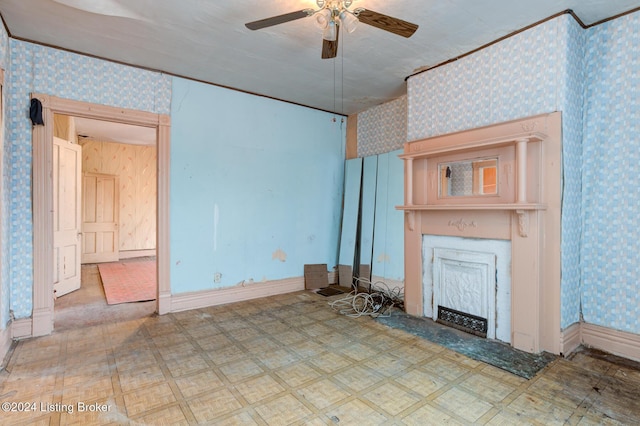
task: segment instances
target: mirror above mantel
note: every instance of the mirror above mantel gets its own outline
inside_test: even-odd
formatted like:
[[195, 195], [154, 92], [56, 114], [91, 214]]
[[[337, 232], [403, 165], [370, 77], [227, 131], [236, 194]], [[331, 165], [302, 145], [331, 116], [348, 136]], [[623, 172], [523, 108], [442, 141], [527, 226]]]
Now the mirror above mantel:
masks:
[[409, 142], [405, 148], [405, 153], [399, 156], [405, 160], [406, 176], [405, 205], [397, 207], [406, 211], [455, 209], [482, 210], [498, 209], [507, 210], [536, 210], [546, 208], [541, 202], [541, 186], [538, 172], [542, 155], [542, 142], [547, 137], [543, 132], [523, 132], [504, 138], [485, 139], [447, 147], [435, 145], [428, 146], [424, 141]]
[[445, 162], [438, 164], [439, 192], [439, 198], [456, 197], [483, 196], [493, 196], [498, 195], [498, 157], [490, 157], [451, 162]]

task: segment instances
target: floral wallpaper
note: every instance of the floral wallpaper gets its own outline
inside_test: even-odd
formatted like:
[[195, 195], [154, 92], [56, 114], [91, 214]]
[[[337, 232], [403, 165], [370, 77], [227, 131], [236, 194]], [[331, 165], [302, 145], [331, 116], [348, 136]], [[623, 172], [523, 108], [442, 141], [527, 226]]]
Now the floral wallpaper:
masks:
[[3, 88], [2, 123], [0, 130], [2, 133], [2, 138], [0, 138], [0, 237], [0, 331], [6, 328], [9, 318], [9, 297], [10, 293], [9, 278], [10, 257], [9, 234], [9, 204], [10, 180], [8, 146], [8, 118], [6, 106], [8, 99], [7, 93], [8, 89], [9, 73], [8, 46], [9, 42], [9, 38], [4, 25], [0, 25], [0, 68], [5, 69], [5, 83]]
[[31, 205], [31, 166], [32, 162], [31, 141], [31, 124], [27, 117], [31, 92], [39, 92], [75, 100], [165, 114], [170, 113], [171, 93], [171, 77], [158, 73], [118, 64], [26, 42], [10, 39], [9, 43], [10, 77], [7, 107], [9, 119], [9, 139], [5, 145], [10, 177], [9, 204], [9, 272], [11, 309], [17, 319], [31, 316], [32, 307], [33, 267], [33, 223]]
[[582, 158], [583, 194], [582, 198], [583, 242], [580, 253], [582, 268], [582, 305], [584, 321], [640, 335], [640, 190], [640, 102], [638, 96], [640, 85], [640, 13], [636, 12], [590, 29], [587, 35], [585, 76], [587, 83], [584, 111], [584, 136]]
[[358, 157], [363, 157], [390, 152], [390, 151], [403, 148], [403, 144], [407, 141], [407, 97], [403, 96], [397, 99], [378, 106], [358, 114]]
[[409, 141], [465, 130], [538, 114], [555, 111], [558, 105], [557, 89], [562, 82], [559, 72], [559, 55], [564, 54], [564, 40], [557, 37], [560, 27], [567, 25], [567, 17], [561, 17], [542, 24], [459, 60], [412, 77], [408, 81], [408, 122], [407, 137]]
[[562, 271], [561, 302], [561, 327], [565, 328], [574, 323], [580, 321], [581, 297], [580, 289], [581, 275], [581, 265], [580, 250], [582, 234], [582, 189], [583, 185], [581, 172], [582, 166], [582, 120], [585, 85], [585, 74], [584, 65], [586, 33], [573, 19], [567, 19], [567, 25], [560, 28], [559, 36], [566, 40], [564, 55], [565, 59], [558, 65], [564, 84], [559, 86], [559, 108], [562, 108], [563, 154], [562, 183], [563, 190], [562, 197], [561, 225], [562, 233], [561, 249]]

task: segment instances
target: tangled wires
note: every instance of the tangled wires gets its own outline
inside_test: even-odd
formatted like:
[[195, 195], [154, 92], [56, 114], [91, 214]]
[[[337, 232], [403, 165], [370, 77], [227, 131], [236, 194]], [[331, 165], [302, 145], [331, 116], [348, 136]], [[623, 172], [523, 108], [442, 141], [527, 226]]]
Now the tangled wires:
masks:
[[[402, 309], [404, 305], [403, 296], [403, 290], [397, 287], [392, 289], [385, 283], [381, 281], [371, 282], [361, 278], [355, 278], [355, 289], [345, 297], [329, 302], [331, 308], [348, 317], [357, 318], [363, 316], [381, 317], [386, 317], [390, 316], [391, 308], [396, 307]], [[357, 290], [361, 282], [369, 286], [368, 292], [358, 292]]]

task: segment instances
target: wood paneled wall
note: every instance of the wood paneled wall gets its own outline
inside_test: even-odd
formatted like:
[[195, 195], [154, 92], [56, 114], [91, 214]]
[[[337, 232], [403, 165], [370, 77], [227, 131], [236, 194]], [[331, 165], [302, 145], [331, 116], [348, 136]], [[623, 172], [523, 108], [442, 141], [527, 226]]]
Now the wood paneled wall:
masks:
[[141, 146], [90, 140], [81, 141], [83, 149], [83, 172], [89, 172], [115, 175], [119, 176], [120, 230], [119, 239], [120, 251], [156, 249], [156, 194], [157, 190], [156, 179], [157, 150], [155, 146]]

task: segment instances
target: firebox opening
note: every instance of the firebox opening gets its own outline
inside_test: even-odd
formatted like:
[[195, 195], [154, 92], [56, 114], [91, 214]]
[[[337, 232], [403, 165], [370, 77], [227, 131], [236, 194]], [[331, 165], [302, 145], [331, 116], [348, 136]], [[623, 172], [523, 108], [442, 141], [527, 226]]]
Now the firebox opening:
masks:
[[479, 336], [511, 343], [511, 242], [507, 240], [456, 237], [439, 235], [423, 235], [423, 264], [424, 315], [438, 322]]
[[475, 335], [481, 337], [487, 337], [488, 323], [487, 319], [464, 312], [459, 311], [442, 306], [438, 306], [437, 322]]

